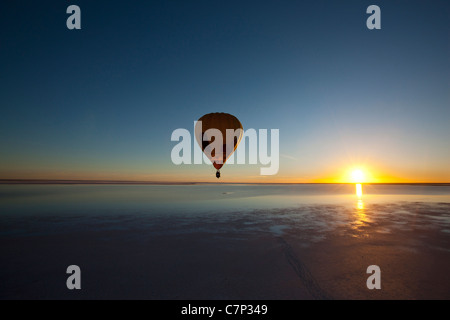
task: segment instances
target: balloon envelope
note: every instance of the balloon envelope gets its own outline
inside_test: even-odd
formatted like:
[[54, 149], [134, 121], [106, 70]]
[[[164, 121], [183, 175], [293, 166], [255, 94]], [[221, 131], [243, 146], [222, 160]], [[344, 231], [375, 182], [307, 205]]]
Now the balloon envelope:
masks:
[[218, 170], [224, 165], [226, 161], [236, 149], [242, 138], [243, 134], [243, 128], [241, 122], [233, 115], [226, 113], [210, 113], [201, 117], [195, 125], [195, 136], [198, 144], [217, 170]]

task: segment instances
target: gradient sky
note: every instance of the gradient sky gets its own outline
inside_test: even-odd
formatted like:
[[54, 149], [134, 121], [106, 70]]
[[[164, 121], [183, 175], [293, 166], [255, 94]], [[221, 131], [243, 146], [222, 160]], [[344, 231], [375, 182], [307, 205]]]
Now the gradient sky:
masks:
[[[228, 112], [238, 117], [245, 128], [280, 129], [280, 170], [276, 176], [259, 176], [260, 165], [225, 165], [222, 170], [222, 182], [339, 182], [350, 167], [362, 167], [375, 182], [450, 182], [450, 1], [229, 1], [99, 1], [9, 1], [0, 2], [0, 178], [43, 179], [111, 179], [169, 181], [216, 181], [212, 165], [173, 165], [169, 154], [176, 143], [170, 140], [172, 131], [178, 128], [193, 130], [193, 121], [210, 112]], [[71, 4], [80, 5], [82, 30], [68, 30], [66, 8]], [[368, 30], [366, 8], [373, 3], [381, 7], [381, 30]]]

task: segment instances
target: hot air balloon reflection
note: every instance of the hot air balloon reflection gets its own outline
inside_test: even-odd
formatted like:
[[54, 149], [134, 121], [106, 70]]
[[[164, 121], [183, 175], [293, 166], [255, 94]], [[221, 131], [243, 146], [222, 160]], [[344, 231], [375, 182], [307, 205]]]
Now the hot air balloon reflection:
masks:
[[[241, 122], [233, 115], [225, 113], [209, 113], [201, 117], [196, 124], [195, 129], [195, 136], [198, 144], [217, 170], [216, 173], [216, 177], [220, 179], [220, 170], [227, 160], [236, 149], [242, 138], [243, 134], [243, 128]], [[220, 149], [217, 144], [219, 142], [213, 143], [217, 138], [217, 134], [221, 134], [222, 140], [222, 145]], [[228, 135], [227, 134], [227, 129], [229, 130]]]

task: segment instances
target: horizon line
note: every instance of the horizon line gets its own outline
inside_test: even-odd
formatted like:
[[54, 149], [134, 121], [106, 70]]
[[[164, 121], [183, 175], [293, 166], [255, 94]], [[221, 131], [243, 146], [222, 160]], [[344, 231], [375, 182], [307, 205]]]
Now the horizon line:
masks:
[[[62, 184], [71, 184], [75, 185], [80, 184], [103, 185], [121, 184], [122, 185], [189, 185], [212, 184], [245, 184], [268, 185], [283, 185], [318, 184], [358, 184], [354, 182], [221, 182], [217, 181], [213, 182], [209, 181], [182, 181], [178, 182], [158, 181], [123, 180], [94, 180], [72, 179], [0, 179], [0, 185], [13, 184], [53, 184], [57, 185]], [[450, 185], [450, 182], [363, 182], [360, 184], [371, 185], [437, 185], [441, 186]]]

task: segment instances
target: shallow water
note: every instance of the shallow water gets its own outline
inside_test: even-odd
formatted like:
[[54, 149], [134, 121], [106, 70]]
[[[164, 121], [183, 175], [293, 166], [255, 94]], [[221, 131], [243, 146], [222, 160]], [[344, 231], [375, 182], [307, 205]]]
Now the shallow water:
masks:
[[[85, 273], [80, 297], [91, 299], [119, 298], [164, 299], [279, 299], [365, 298], [396, 299], [449, 298], [447, 272], [450, 265], [450, 186], [412, 185], [364, 185], [362, 197], [355, 196], [355, 185], [67, 185], [0, 185], [0, 283], [0, 299], [71, 299], [75, 297], [65, 286], [65, 268], [74, 263], [81, 266]], [[366, 288], [366, 268], [374, 263], [383, 269], [383, 290], [374, 293]]]
[[228, 228], [238, 228], [242, 231], [253, 232], [266, 231], [281, 235], [294, 227], [305, 232], [313, 230], [317, 233], [313, 238], [318, 238], [340, 226], [345, 226], [353, 230], [363, 230], [365, 225], [383, 221], [385, 226], [376, 231], [386, 233], [393, 232], [397, 229], [410, 227], [412, 221], [428, 226], [432, 225], [450, 233], [450, 186], [412, 185], [363, 185], [363, 197], [356, 197], [354, 185], [311, 185], [100, 185], [0, 185], [0, 235], [29, 235], [73, 231], [78, 228], [112, 230], [142, 229], [149, 233], [179, 233], [203, 231], [214, 232]]
[[60, 214], [75, 213], [102, 212], [107, 214], [118, 212], [125, 214], [131, 211], [138, 211], [144, 214], [161, 213], [190, 213], [245, 210], [275, 208], [283, 208], [306, 204], [341, 204], [352, 205], [359, 200], [369, 204], [404, 201], [415, 202], [450, 202], [450, 186], [402, 185], [363, 185], [363, 198], [356, 197], [354, 185], [339, 184], [325, 185], [304, 185], [100, 185], [0, 185], [0, 206], [2, 214], [9, 213], [29, 214], [40, 213], [56, 213]]

